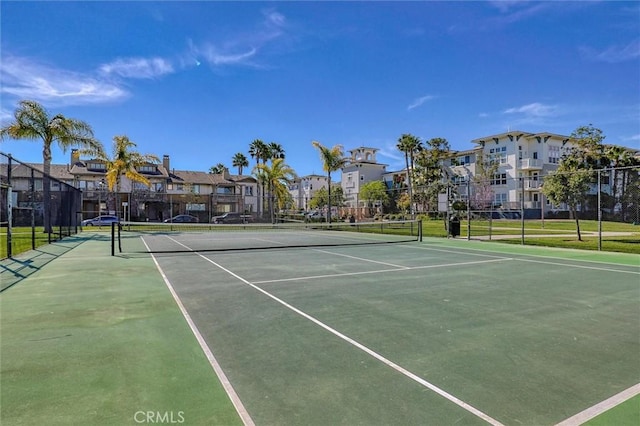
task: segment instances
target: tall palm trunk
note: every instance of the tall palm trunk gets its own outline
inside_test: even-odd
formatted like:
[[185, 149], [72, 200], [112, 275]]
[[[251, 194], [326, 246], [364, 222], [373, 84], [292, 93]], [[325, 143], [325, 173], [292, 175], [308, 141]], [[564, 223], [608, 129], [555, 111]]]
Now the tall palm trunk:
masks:
[[331, 209], [332, 205], [331, 200], [331, 172], [328, 172], [328, 203], [327, 222], [331, 224]]
[[43, 149], [43, 209], [44, 207], [43, 216], [44, 233], [52, 234], [51, 215], [51, 188], [50, 177], [52, 156], [51, 151], [51, 141], [45, 141]]
[[414, 210], [413, 194], [412, 181], [412, 174], [410, 166], [409, 156], [409, 152], [405, 152], [405, 159], [407, 174], [408, 191], [410, 203], [410, 214], [413, 218]]

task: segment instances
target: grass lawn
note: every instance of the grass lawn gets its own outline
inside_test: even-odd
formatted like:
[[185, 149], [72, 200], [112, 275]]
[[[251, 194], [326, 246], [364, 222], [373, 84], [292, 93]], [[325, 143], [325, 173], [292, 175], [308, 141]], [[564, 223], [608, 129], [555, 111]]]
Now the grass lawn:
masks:
[[[598, 250], [598, 236], [591, 233], [598, 232], [598, 221], [580, 220], [582, 241], [577, 240], [575, 220], [525, 220], [525, 244], [530, 245], [594, 250]], [[630, 233], [630, 235], [602, 236], [602, 250], [620, 252], [640, 254], [640, 226], [632, 224], [615, 222], [602, 222], [602, 232], [623, 232]], [[471, 224], [471, 237], [488, 236], [490, 229], [493, 236], [509, 235], [520, 236], [521, 232], [522, 222], [518, 220], [494, 220], [490, 222], [486, 220], [473, 220]], [[424, 220], [423, 225], [423, 236], [446, 237], [446, 232], [443, 220]], [[461, 238], [467, 238], [467, 220], [462, 220], [460, 224]], [[521, 244], [521, 238], [500, 239], [500, 243]], [[558, 233], [558, 237], [548, 236]]]

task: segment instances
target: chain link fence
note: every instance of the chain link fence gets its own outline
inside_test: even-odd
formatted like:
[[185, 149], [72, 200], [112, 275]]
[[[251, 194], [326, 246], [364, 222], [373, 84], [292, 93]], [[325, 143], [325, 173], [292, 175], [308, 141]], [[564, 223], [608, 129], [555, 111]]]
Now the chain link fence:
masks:
[[7, 154], [0, 152], [0, 258], [7, 258], [77, 233], [80, 227], [80, 214], [82, 199], [82, 192], [71, 185], [48, 175], [28, 164], [19, 161]]
[[[640, 224], [640, 166], [631, 166], [574, 172], [561, 177], [560, 184], [567, 201], [555, 203], [552, 198], [545, 195], [544, 187], [546, 179], [552, 179], [550, 175], [540, 176], [536, 173], [527, 173], [515, 179], [499, 172], [488, 179], [481, 179], [477, 177], [454, 179], [447, 191], [445, 208], [440, 207], [439, 212], [447, 214], [447, 220], [465, 221], [459, 233], [468, 238], [488, 239], [513, 237], [514, 231], [518, 231], [524, 242], [525, 233], [558, 235], [577, 231], [569, 225], [562, 229], [546, 226], [558, 219], [585, 220], [598, 221], [598, 236], [602, 236], [601, 222], [616, 222], [634, 224]], [[570, 191], [575, 177], [580, 177], [582, 184], [579, 190]], [[435, 209], [431, 208], [426, 213], [433, 214]], [[535, 222], [535, 227], [529, 227]]]

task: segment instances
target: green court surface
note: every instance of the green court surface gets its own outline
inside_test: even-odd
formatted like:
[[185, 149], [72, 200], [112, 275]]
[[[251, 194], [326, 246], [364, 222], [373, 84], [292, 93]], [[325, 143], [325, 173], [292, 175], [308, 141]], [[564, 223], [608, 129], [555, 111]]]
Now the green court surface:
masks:
[[[1, 320], [1, 424], [139, 424], [141, 411], [153, 419], [191, 424], [324, 425], [448, 425], [499, 424], [510, 425], [599, 424], [636, 424], [640, 414], [640, 256], [515, 246], [475, 241], [428, 239], [422, 242], [264, 250], [109, 255], [109, 244], [104, 237], [82, 232], [61, 254], [18, 280], [0, 295]], [[130, 241], [140, 252], [153, 245], [152, 236]], [[20, 267], [4, 262], [3, 281]], [[171, 235], [174, 242], [188, 249], [189, 241]]]

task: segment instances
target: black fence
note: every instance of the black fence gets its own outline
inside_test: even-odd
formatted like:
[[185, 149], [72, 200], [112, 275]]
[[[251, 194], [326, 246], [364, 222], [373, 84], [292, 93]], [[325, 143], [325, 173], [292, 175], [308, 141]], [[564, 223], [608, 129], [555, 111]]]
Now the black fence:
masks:
[[19, 161], [7, 154], [0, 152], [0, 258], [7, 258], [77, 233], [80, 228], [80, 214], [82, 199], [82, 194], [80, 190], [61, 180], [57, 179], [30, 165]]

